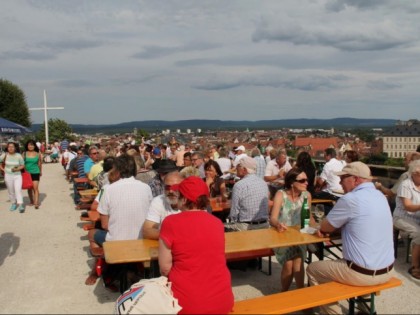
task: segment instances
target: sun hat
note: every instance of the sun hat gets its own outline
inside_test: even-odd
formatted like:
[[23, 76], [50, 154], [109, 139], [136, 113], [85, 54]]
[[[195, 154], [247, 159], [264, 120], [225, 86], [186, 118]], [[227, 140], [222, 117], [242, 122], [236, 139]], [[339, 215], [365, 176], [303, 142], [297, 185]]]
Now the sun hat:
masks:
[[234, 150], [236, 151], [240, 151], [238, 150], [245, 151], [245, 147], [242, 145], [241, 145]]
[[177, 185], [173, 185], [171, 189], [180, 191], [183, 196], [187, 199], [193, 202], [196, 202], [198, 198], [199, 197], [203, 195], [209, 197], [209, 190], [205, 182], [200, 177], [194, 176], [190, 176], [182, 181], [181, 183]]
[[370, 168], [365, 164], [359, 161], [358, 161], [347, 164], [340, 172], [336, 172], [334, 173], [338, 176], [347, 175], [351, 175], [359, 177], [366, 179], [372, 179]]
[[248, 171], [248, 173], [255, 173], [257, 166], [256, 161], [255, 159], [248, 156], [244, 156], [239, 162], [239, 165], [242, 167], [247, 169]]
[[159, 165], [157, 169], [156, 168], [156, 172], [161, 173], [167, 173], [172, 172], [178, 170], [178, 168], [175, 163], [174, 161], [165, 159], [159, 162]]

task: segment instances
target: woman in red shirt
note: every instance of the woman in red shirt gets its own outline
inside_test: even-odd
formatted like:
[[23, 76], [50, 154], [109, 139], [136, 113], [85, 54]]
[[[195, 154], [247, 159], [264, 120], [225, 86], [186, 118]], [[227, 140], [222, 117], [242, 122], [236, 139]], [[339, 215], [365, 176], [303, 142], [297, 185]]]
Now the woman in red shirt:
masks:
[[207, 212], [209, 191], [207, 186], [200, 177], [191, 176], [171, 188], [179, 191], [179, 208], [183, 211], [176, 215], [166, 217], [161, 226], [159, 242], [159, 262], [161, 274], [167, 276], [172, 283], [173, 295], [177, 298], [182, 309], [179, 314], [199, 313], [204, 314], [226, 314], [232, 310], [233, 304], [233, 297], [230, 273], [226, 265], [225, 250], [224, 227], [220, 220]]

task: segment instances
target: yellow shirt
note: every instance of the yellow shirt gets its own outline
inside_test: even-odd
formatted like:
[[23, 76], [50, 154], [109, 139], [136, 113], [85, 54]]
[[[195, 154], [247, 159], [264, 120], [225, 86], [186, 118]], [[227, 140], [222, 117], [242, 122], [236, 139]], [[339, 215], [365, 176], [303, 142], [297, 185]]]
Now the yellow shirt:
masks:
[[88, 175], [89, 180], [93, 180], [98, 174], [102, 172], [103, 168], [103, 161], [101, 161], [92, 166], [92, 167]]

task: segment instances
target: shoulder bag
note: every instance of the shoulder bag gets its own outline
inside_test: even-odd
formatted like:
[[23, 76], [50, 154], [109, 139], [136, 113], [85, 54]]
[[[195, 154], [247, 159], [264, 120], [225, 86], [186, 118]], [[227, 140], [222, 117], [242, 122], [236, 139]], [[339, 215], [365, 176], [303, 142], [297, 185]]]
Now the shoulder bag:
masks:
[[116, 314], [176, 314], [183, 308], [178, 305], [178, 300], [173, 297], [171, 287], [171, 283], [169, 282], [167, 277], [162, 276], [158, 278], [143, 279], [133, 285], [117, 299], [114, 312]]
[[33, 189], [33, 184], [31, 176], [31, 174], [24, 169], [22, 171], [22, 189]]

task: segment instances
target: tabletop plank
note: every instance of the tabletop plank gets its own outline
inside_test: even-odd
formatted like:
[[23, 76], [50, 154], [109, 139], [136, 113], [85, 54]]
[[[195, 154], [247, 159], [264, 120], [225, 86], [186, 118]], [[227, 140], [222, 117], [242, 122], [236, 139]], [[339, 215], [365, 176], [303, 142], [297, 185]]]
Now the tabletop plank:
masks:
[[225, 210], [230, 210], [231, 206], [231, 200], [227, 200], [223, 202], [217, 202], [217, 198], [210, 198], [210, 205], [212, 209], [212, 212], [221, 212]]
[[93, 197], [97, 196], [98, 192], [98, 190], [94, 189], [85, 189], [87, 190], [83, 190], [79, 191], [79, 194], [83, 197]]
[[[251, 230], [225, 233], [225, 251], [227, 259], [230, 257], [237, 257], [241, 253], [250, 253], [273, 248], [316, 243], [330, 240], [327, 237], [321, 238], [314, 235], [306, 234], [300, 232], [298, 227], [289, 227], [287, 231], [279, 232], [273, 228], [256, 230]], [[112, 264], [143, 262], [149, 261], [153, 259], [157, 259], [157, 255], [158, 241], [152, 240], [141, 239], [139, 240], [115, 241], [105, 242], [103, 245], [107, 263]]]

